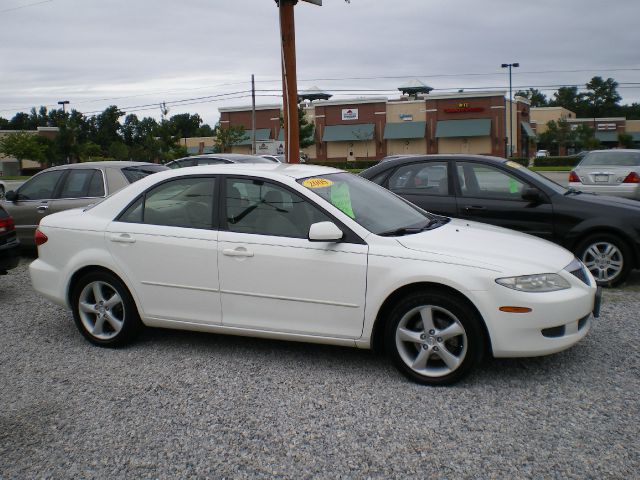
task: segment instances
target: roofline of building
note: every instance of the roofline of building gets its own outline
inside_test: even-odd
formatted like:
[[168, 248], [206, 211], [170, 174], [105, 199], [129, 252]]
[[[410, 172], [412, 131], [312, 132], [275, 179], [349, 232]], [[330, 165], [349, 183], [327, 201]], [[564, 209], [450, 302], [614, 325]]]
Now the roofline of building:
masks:
[[[235, 112], [246, 112], [247, 110], [251, 110], [251, 106], [244, 105], [246, 106], [239, 106], [219, 107], [218, 110], [220, 113]], [[282, 110], [282, 104], [269, 104], [267, 105], [256, 105], [255, 109], [256, 111], [261, 110]]]
[[615, 121], [626, 121], [626, 117], [583, 117], [579, 118], [572, 118], [564, 119], [569, 123], [573, 123], [592, 122], [595, 120], [596, 122], [601, 121], [606, 121], [610, 122]]

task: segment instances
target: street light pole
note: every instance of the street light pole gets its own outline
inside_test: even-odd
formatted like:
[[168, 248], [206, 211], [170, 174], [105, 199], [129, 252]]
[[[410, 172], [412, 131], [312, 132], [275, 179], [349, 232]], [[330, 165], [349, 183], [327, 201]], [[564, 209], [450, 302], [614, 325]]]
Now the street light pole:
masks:
[[509, 107], [509, 151], [507, 156], [513, 156], [513, 118], [512, 120], [513, 115], [512, 108], [513, 110], [512, 99], [512, 67], [515, 68], [519, 67], [519, 63], [510, 63], [508, 64], [504, 63], [500, 66], [503, 68], [508, 68], [509, 72], [509, 98], [510, 102]]
[[65, 101], [58, 101], [57, 103], [60, 105], [62, 105], [63, 113], [66, 113], [66, 108], [65, 108], [70, 102], [67, 100], [63, 100]]

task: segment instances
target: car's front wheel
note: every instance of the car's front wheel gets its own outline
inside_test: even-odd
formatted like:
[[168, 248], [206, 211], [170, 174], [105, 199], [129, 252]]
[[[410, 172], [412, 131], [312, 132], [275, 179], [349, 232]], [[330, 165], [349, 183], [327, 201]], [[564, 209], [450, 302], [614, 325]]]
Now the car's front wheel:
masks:
[[607, 234], [596, 234], [585, 239], [576, 247], [576, 254], [590, 271], [594, 277], [598, 285], [603, 286], [614, 286], [619, 284], [625, 280], [631, 269], [632, 265], [631, 250], [628, 246], [622, 239], [615, 235]]
[[72, 306], [74, 319], [77, 327], [83, 335], [92, 343], [100, 346], [115, 347], [129, 343], [137, 334], [142, 326], [137, 309], [129, 291], [119, 278], [109, 272], [95, 271], [84, 275], [76, 284], [72, 294]]
[[477, 313], [460, 298], [445, 292], [424, 293], [418, 292], [409, 295], [399, 302], [392, 311], [385, 332], [386, 349], [398, 369], [409, 378], [419, 383], [430, 385], [448, 385], [460, 380], [480, 361], [484, 351], [483, 333]]

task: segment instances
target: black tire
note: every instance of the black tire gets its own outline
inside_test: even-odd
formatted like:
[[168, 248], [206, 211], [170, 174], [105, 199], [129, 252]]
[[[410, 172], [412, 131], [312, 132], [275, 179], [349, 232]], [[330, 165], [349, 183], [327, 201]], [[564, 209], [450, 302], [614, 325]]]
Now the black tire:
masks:
[[72, 293], [72, 307], [75, 324], [84, 337], [90, 342], [96, 345], [106, 347], [119, 347], [131, 342], [142, 329], [142, 324], [137, 309], [129, 291], [120, 279], [111, 273], [103, 271], [95, 271], [83, 275], [76, 284]]
[[[435, 386], [454, 384], [466, 375], [481, 361], [485, 347], [483, 331], [477, 312], [458, 296], [445, 292], [416, 292], [405, 297], [393, 308], [385, 328], [385, 347], [395, 366], [408, 378], [418, 383]], [[431, 322], [429, 326], [424, 325], [424, 321]]]
[[603, 233], [591, 235], [580, 242], [577, 246], [575, 251], [578, 258], [583, 261], [594, 277], [598, 285], [605, 287], [610, 287], [615, 286], [623, 282], [627, 277], [633, 266], [633, 256], [630, 248], [626, 242], [616, 235]]

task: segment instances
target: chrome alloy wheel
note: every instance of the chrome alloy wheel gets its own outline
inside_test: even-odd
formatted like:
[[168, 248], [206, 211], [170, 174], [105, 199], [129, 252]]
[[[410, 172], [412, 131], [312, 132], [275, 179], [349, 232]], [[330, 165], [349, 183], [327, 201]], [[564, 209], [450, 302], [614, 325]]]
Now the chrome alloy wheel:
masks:
[[81, 292], [78, 301], [78, 309], [81, 322], [88, 333], [97, 339], [103, 340], [107, 340], [111, 339], [120, 333], [124, 324], [125, 312], [124, 302], [114, 287], [107, 283], [102, 281], [93, 281], [85, 286]]
[[434, 305], [422, 305], [409, 310], [399, 321], [395, 337], [396, 346], [402, 360], [410, 369], [419, 374], [429, 377], [439, 377], [452, 373], [461, 365], [467, 353], [468, 344], [466, 332], [460, 320], [448, 310]]
[[592, 244], [586, 248], [582, 256], [582, 260], [585, 265], [590, 271], [597, 281], [602, 282], [607, 282], [616, 278], [622, 271], [624, 266], [623, 255], [619, 248], [614, 244], [604, 241], [600, 241]]

